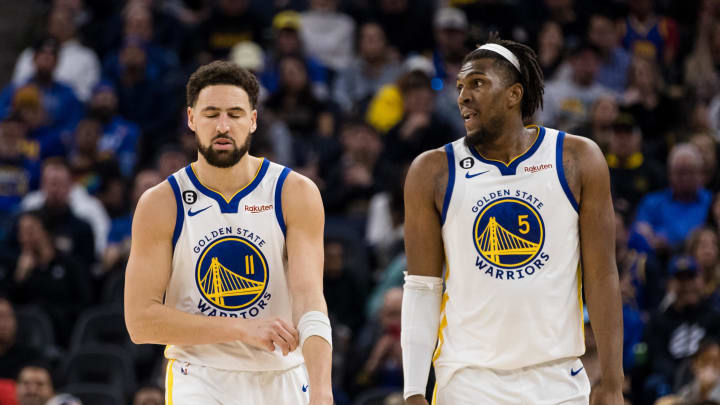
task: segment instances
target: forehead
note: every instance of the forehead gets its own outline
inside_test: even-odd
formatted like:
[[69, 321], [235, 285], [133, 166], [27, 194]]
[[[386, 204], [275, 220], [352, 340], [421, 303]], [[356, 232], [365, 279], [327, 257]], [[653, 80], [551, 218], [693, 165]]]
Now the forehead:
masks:
[[249, 96], [245, 90], [238, 86], [232, 85], [211, 85], [202, 89], [198, 95], [195, 108], [200, 109], [211, 106], [224, 109], [239, 107], [250, 110], [250, 105]]
[[501, 69], [497, 67], [493, 58], [481, 58], [479, 59], [472, 60], [463, 64], [458, 74], [457, 78], [458, 82], [463, 80], [474, 74], [482, 74], [489, 77], [498, 77], [501, 73]]

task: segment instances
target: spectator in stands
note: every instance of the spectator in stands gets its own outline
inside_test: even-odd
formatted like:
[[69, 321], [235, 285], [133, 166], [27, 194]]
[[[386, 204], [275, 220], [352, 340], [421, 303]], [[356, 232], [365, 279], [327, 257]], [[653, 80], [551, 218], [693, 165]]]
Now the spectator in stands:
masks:
[[710, 206], [712, 196], [709, 191], [702, 187], [702, 157], [694, 145], [684, 143], [674, 146], [668, 158], [668, 168], [669, 188], [646, 195], [640, 203], [637, 210], [634, 230], [645, 238], [652, 248], [660, 251], [679, 247], [692, 230], [706, 221]]
[[553, 20], [548, 20], [542, 26], [539, 32], [535, 48], [545, 81], [550, 82], [555, 80], [558, 69], [564, 61], [564, 39], [561, 25]]
[[545, 91], [543, 109], [539, 117], [543, 125], [551, 126], [572, 132], [586, 124], [589, 120], [591, 107], [597, 99], [612, 91], [597, 82], [596, 77], [600, 62], [600, 57], [596, 47], [585, 42], [573, 48], [569, 57], [571, 71], [567, 78], [560, 77], [556, 80], [546, 84]]
[[89, 115], [99, 120], [102, 125], [102, 135], [98, 147], [100, 153], [116, 157], [121, 171], [125, 177], [129, 177], [132, 173], [138, 160], [137, 149], [140, 136], [140, 129], [136, 124], [125, 119], [118, 113], [118, 98], [114, 87], [109, 81], [102, 81], [94, 90], [88, 106], [89, 110]]
[[403, 187], [409, 163], [399, 169], [385, 174], [387, 178], [386, 183], [388, 189], [379, 192], [372, 196], [369, 203], [365, 237], [368, 246], [371, 250], [374, 258], [376, 268], [384, 269], [393, 260], [404, 251], [403, 237], [404, 217], [404, 206]]
[[28, 142], [33, 144], [32, 148], [41, 160], [51, 156], [63, 156], [67, 153], [68, 145], [68, 140], [65, 134], [70, 131], [65, 131], [51, 125], [51, 118], [43, 105], [41, 90], [35, 84], [28, 84], [17, 89], [13, 96], [9, 118], [17, 118], [23, 122], [27, 132], [27, 138]]
[[667, 309], [656, 312], [652, 317], [646, 330], [645, 339], [648, 345], [649, 364], [652, 375], [648, 378], [646, 388], [652, 398], [669, 394], [679, 365], [697, 352], [700, 342], [703, 338], [717, 336], [720, 331], [720, 313], [710, 307], [703, 299], [703, 281], [696, 263], [691, 257], [681, 256], [675, 258], [670, 262], [669, 273], [672, 277], [667, 288], [674, 297], [672, 303]]
[[621, 98], [621, 106], [626, 109], [633, 115], [646, 138], [646, 145], [649, 152], [658, 159], [665, 158], [668, 148], [666, 138], [667, 133], [678, 128], [680, 122], [679, 113], [682, 109], [675, 101], [666, 94], [664, 82], [660, 72], [658, 63], [652, 59], [633, 57], [629, 72], [628, 86]]
[[626, 205], [632, 212], [641, 199], [649, 192], [658, 190], [664, 186], [664, 173], [662, 167], [652, 156], [648, 156], [643, 153], [643, 136], [632, 115], [627, 112], [621, 112], [613, 122], [606, 157], [610, 172], [613, 195], [616, 204]]
[[684, 68], [684, 83], [691, 92], [702, 99], [711, 99], [720, 89], [720, 56], [720, 23], [714, 9], [714, 2], [707, 1], [702, 3], [697, 25], [697, 36], [694, 42], [694, 48], [690, 55], [685, 59]]
[[24, 366], [17, 377], [17, 399], [18, 405], [45, 405], [48, 400], [54, 395], [54, 387], [49, 366], [41, 363]]
[[[77, 37], [77, 21], [72, 11], [67, 8], [59, 7], [54, 7], [48, 17], [47, 28], [51, 36], [58, 41], [60, 46], [58, 56], [57, 66], [54, 72], [55, 80], [71, 87], [79, 99], [84, 102], [88, 100], [92, 89], [100, 78], [100, 63], [94, 51], [82, 45]], [[30, 79], [35, 73], [35, 67], [33, 63], [33, 52], [32, 48], [27, 48], [20, 54], [13, 73], [13, 83], [20, 85]]]
[[134, 396], [132, 405], [163, 405], [165, 402], [164, 394], [162, 389], [156, 386], [146, 386], [141, 388], [136, 392]]
[[264, 45], [262, 29], [267, 25], [262, 16], [255, 13], [251, 7], [249, 0], [218, 0], [209, 17], [198, 26], [193, 33], [195, 54], [195, 62], [199, 64], [208, 63], [214, 59], [222, 59], [226, 57], [234, 44], [244, 41], [251, 41]]
[[324, 252], [325, 258], [323, 289], [328, 305], [328, 310], [335, 321], [348, 327], [353, 331], [357, 331], [363, 323], [364, 319], [362, 309], [365, 297], [365, 293], [359, 285], [345, 263], [345, 248], [341, 240], [331, 239], [326, 239]]
[[188, 165], [190, 161], [181, 148], [177, 144], [167, 143], [158, 152], [154, 159], [156, 163], [157, 170], [161, 178], [164, 179], [184, 167]]
[[720, 171], [718, 171], [717, 150], [717, 140], [707, 132], [703, 133], [697, 133], [690, 138], [690, 142], [697, 147], [702, 156], [703, 166], [703, 184], [707, 189], [716, 190], [720, 189]]
[[686, 245], [686, 253], [694, 258], [700, 270], [701, 275], [703, 279], [704, 291], [704, 295], [710, 302], [713, 307], [720, 311], [720, 246], [716, 230], [707, 226], [703, 226], [696, 229], [689, 235]]
[[616, 97], [609, 94], [600, 97], [592, 104], [589, 121], [585, 125], [579, 128], [576, 132], [577, 135], [588, 137], [597, 143], [603, 151], [607, 152], [613, 131], [612, 125], [617, 118], [619, 111], [618, 101]]
[[707, 400], [720, 401], [720, 344], [716, 341], [712, 339], [707, 339], [700, 343], [700, 347], [693, 357], [691, 367], [693, 379], [678, 391], [678, 395], [685, 403], [692, 404]]
[[[73, 183], [71, 169], [63, 159], [49, 159], [44, 162], [40, 190], [30, 193], [23, 199], [21, 206], [23, 210], [29, 210], [42, 209], [50, 218], [52, 233], [59, 238], [58, 249], [65, 253], [71, 253], [86, 266], [91, 266], [104, 250], [110, 225], [110, 220], [101, 203], [95, 198], [89, 195], [83, 186]], [[85, 222], [91, 226], [89, 234]]]
[[391, 47], [403, 57], [413, 53], [422, 53], [429, 50], [433, 42], [432, 35], [432, 8], [421, 2], [412, 2], [408, 0], [379, 0], [377, 7], [371, 15], [373, 19], [379, 22], [386, 34]]
[[666, 278], [665, 273], [655, 256], [636, 248], [629, 244], [629, 232], [626, 223], [626, 217], [621, 211], [615, 210], [616, 260], [621, 277], [626, 277], [623, 282], [627, 281], [630, 285], [624, 286], [626, 290], [621, 292], [626, 303], [642, 310], [644, 314], [649, 314], [655, 311], [660, 303], [665, 292]]
[[7, 220], [10, 214], [14, 213], [19, 207], [21, 199], [30, 191], [38, 188], [40, 177], [40, 162], [38, 158], [38, 151], [28, 147], [30, 142], [26, 139], [27, 129], [24, 123], [18, 117], [10, 117], [0, 122], [0, 223], [5, 224], [3, 217]]
[[[173, 85], [161, 80], [154, 80], [148, 76], [147, 62], [148, 58], [146, 44], [142, 41], [128, 37], [119, 54], [118, 63], [118, 70], [119, 76], [109, 78], [115, 83], [118, 100], [118, 112], [125, 118], [139, 125], [149, 144], [155, 147], [168, 138], [166, 130], [172, 127], [177, 120], [174, 113], [180, 103], [169, 97], [175, 96]], [[156, 101], [163, 100], [162, 104]]]
[[597, 82], [619, 94], [623, 92], [626, 86], [628, 69], [631, 61], [631, 56], [619, 43], [620, 39], [617, 30], [615, 22], [607, 15], [597, 13], [590, 16], [588, 38], [590, 43], [599, 49], [599, 66], [597, 74]]
[[366, 325], [358, 339], [355, 362], [358, 368], [350, 368], [357, 370], [354, 382], [357, 388], [362, 389], [373, 387], [383, 387], [402, 388], [402, 360], [400, 342], [400, 321], [402, 305], [402, 288], [396, 287], [387, 291], [384, 297], [383, 305], [377, 317], [373, 319]]
[[421, 71], [413, 70], [399, 78], [398, 87], [402, 96], [403, 116], [400, 122], [390, 129], [385, 137], [385, 152], [387, 159], [399, 165], [411, 161], [421, 153], [430, 149], [440, 147], [460, 137], [453, 131], [453, 127], [441, 116], [434, 113], [434, 95], [431, 85], [430, 77]]
[[134, 210], [141, 195], [148, 189], [164, 181], [156, 169], [145, 169], [138, 172], [134, 178], [128, 212], [124, 212], [116, 216], [112, 219], [110, 231], [108, 238], [108, 245], [103, 254], [103, 270], [107, 272], [120, 267], [125, 267], [120, 265], [128, 257], [130, 246], [131, 227]]
[[315, 136], [328, 137], [334, 132], [334, 119], [329, 105], [318, 98], [313, 93], [306, 66], [302, 58], [297, 56], [284, 56], [279, 63], [279, 86], [276, 92], [271, 95], [266, 103], [267, 112], [271, 112], [273, 117], [285, 121], [296, 140], [306, 143]]
[[74, 132], [74, 146], [69, 157], [69, 164], [71, 168], [75, 182], [83, 186], [87, 192], [93, 195], [105, 187], [104, 181], [115, 175], [120, 176], [120, 171], [117, 161], [113, 155], [101, 153], [98, 146], [102, 136], [102, 125], [100, 121], [93, 118], [86, 118], [81, 120]]
[[307, 54], [318, 59], [323, 64], [333, 71], [337, 72], [349, 67], [353, 57], [355, 30], [355, 22], [352, 18], [338, 10], [338, 0], [310, 0], [309, 9], [301, 14], [300, 35]]
[[330, 78], [330, 74], [327, 67], [318, 60], [306, 54], [304, 50], [304, 46], [299, 32], [301, 28], [301, 17], [298, 12], [288, 10], [278, 13], [272, 20], [272, 47], [267, 49], [264, 70], [260, 78], [261, 83], [271, 94], [276, 92], [280, 85], [280, 61], [286, 56], [298, 56], [303, 60], [314, 95], [320, 98], [326, 97], [329, 92], [328, 87]]
[[375, 22], [367, 22], [360, 26], [358, 38], [358, 57], [351, 65], [337, 74], [333, 89], [333, 99], [344, 113], [350, 113], [363, 114], [372, 95], [379, 90], [381, 86], [394, 82], [401, 73], [401, 66], [389, 51], [385, 34], [380, 25]]
[[344, 215], [364, 218], [367, 214], [370, 198], [376, 193], [386, 188], [383, 179], [390, 169], [386, 161], [381, 158], [383, 144], [379, 135], [373, 128], [363, 122], [357, 121], [352, 121], [345, 124], [341, 130], [340, 141], [342, 148], [334, 167], [327, 173], [324, 195], [325, 207], [329, 214]]
[[6, 296], [0, 295], [0, 378], [15, 379], [23, 366], [42, 359], [42, 354], [36, 349], [25, 345], [25, 343], [16, 341], [17, 333], [17, 319], [15, 315], [13, 306]]
[[107, 54], [103, 60], [103, 77], [115, 81], [122, 77], [120, 58], [125, 44], [130, 41], [142, 44], [146, 55], [145, 70], [146, 77], [152, 81], [163, 81], [168, 75], [172, 75], [174, 71], [179, 70], [179, 61], [177, 55], [173, 49], [168, 49], [161, 46], [156, 42], [156, 32], [154, 24], [153, 11], [142, 1], [129, 1], [123, 12], [123, 35], [117, 47]]
[[629, 13], [623, 25], [622, 40], [623, 45], [632, 55], [656, 60], [664, 66], [670, 66], [673, 62], [677, 53], [679, 42], [677, 25], [674, 19], [666, 17], [661, 17], [654, 13], [654, 0], [632, 0], [627, 3]]
[[20, 247], [14, 273], [9, 280], [9, 295], [15, 303], [26, 305], [37, 305], [47, 312], [53, 322], [56, 334], [56, 340], [62, 345], [67, 345], [76, 317], [89, 304], [91, 296], [90, 281], [87, 270], [83, 269], [81, 264], [72, 257], [62, 253], [55, 246], [46, 216], [36, 210], [20, 214], [18, 222], [17, 240]]
[[72, 88], [55, 80], [53, 75], [57, 65], [59, 46], [57, 39], [46, 37], [35, 43], [34, 48], [33, 61], [36, 73], [27, 81], [19, 85], [9, 84], [0, 94], [0, 116], [5, 117], [9, 114], [16, 91], [27, 84], [33, 84], [40, 90], [42, 104], [48, 115], [48, 125], [59, 131], [73, 129], [75, 125], [83, 115], [83, 106], [77, 98]]
[[[451, 75], [448, 73], [458, 71], [461, 63], [464, 57], [469, 51], [467, 44], [469, 27], [466, 15], [461, 9], [450, 7], [442, 7], [437, 10], [435, 14], [433, 23], [434, 35], [436, 46], [433, 52], [433, 62], [435, 70], [435, 79], [445, 82], [446, 81], [454, 87], [456, 74]], [[433, 89], [439, 90], [440, 82], [433, 82]]]

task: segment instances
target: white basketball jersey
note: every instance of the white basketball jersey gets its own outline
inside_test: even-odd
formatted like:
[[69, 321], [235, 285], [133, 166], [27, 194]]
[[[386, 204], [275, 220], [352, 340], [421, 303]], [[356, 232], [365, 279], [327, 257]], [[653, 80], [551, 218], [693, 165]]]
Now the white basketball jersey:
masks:
[[562, 164], [562, 149], [564, 134], [549, 128], [538, 127], [538, 136], [532, 147], [508, 165], [483, 158], [461, 139], [445, 146], [449, 167], [449, 177], [442, 212], [442, 235], [447, 263], [445, 275], [446, 290], [443, 298], [439, 339], [434, 359], [440, 383], [462, 367], [480, 367], [501, 370], [513, 370], [560, 359], [581, 356], [584, 352], [578, 214], [578, 207], [564, 176]]
[[[175, 194], [178, 214], [173, 237], [174, 248], [171, 275], [165, 297], [165, 305], [193, 314], [245, 319], [279, 317], [292, 326], [292, 309], [286, 274], [287, 260], [285, 245], [285, 227], [281, 204], [282, 185], [290, 170], [263, 159], [254, 179], [228, 201], [220, 194], [200, 183], [191, 164], [170, 176], [168, 180]], [[236, 341], [217, 344], [168, 346], [165, 351], [165, 357], [221, 369], [258, 371], [263, 370], [287, 370], [304, 362], [299, 348], [285, 357], [279, 350], [271, 353]], [[189, 329], [186, 333], [197, 333]]]

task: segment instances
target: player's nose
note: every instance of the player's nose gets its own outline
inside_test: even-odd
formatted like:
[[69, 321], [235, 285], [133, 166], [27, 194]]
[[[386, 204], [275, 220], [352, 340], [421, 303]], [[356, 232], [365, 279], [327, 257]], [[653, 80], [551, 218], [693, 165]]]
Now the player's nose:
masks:
[[229, 130], [229, 121], [228, 117], [224, 114], [223, 115], [222, 113], [217, 122], [216, 130], [220, 133], [227, 133]]

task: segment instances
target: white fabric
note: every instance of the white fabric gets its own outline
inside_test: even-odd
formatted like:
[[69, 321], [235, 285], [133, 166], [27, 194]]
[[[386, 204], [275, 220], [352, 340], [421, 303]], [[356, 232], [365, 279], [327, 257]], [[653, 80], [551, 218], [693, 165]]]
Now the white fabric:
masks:
[[403, 364], [404, 386], [404, 398], [418, 394], [425, 395], [432, 354], [437, 342], [443, 284], [442, 278], [425, 276], [406, 275], [403, 293], [401, 327], [401, 341]]
[[503, 372], [495, 370], [476, 368], [467, 368], [460, 370], [452, 376], [447, 384], [443, 386], [437, 385], [433, 405], [473, 405], [480, 404], [513, 405], [538, 404], [551, 405], [589, 405], [590, 383], [582, 363], [579, 359], [566, 359], [560, 361], [517, 370]]
[[578, 213], [563, 186], [565, 176], [558, 165], [562, 160], [558, 130], [533, 126], [539, 133], [534, 144], [508, 166], [496, 161], [488, 161], [469, 149], [462, 139], [450, 144], [454, 176], [450, 176], [452, 190], [442, 231], [447, 262], [443, 318], [435, 364], [436, 374], [440, 383], [461, 368], [478, 367], [499, 370], [512, 370], [566, 358], [580, 357], [584, 352], [583, 315], [580, 291], [581, 273], [579, 266], [580, 255]]
[[479, 49], [492, 51], [502, 56], [514, 66], [515, 66], [518, 71], [521, 72], [520, 64], [518, 59], [510, 50], [506, 48], [501, 45], [493, 43], [487, 43], [489, 44], [482, 45]]
[[[102, 203], [96, 198], [87, 193], [86, 189], [76, 184], [71, 190], [69, 197], [69, 203], [72, 213], [79, 218], [87, 222], [91, 227], [94, 235], [95, 251], [100, 258], [107, 245], [107, 240], [110, 229], [111, 223], [110, 219]], [[23, 211], [33, 210], [41, 208], [45, 202], [45, 193], [41, 190], [37, 190], [26, 195], [21, 202], [21, 207]]]
[[[282, 318], [288, 325], [293, 324], [290, 293], [288, 287], [285, 236], [276, 215], [276, 188], [284, 167], [264, 160], [254, 180], [237, 194], [240, 199], [236, 208], [228, 209], [226, 200], [202, 186], [190, 165], [170, 176], [178, 182], [183, 224], [173, 251], [172, 272], [166, 292], [165, 305], [193, 314], [248, 319]], [[217, 344], [170, 346], [165, 351], [165, 357], [221, 369], [253, 371], [287, 370], [304, 362], [299, 348], [284, 357], [278, 348], [272, 353], [238, 341]]]
[[319, 311], [309, 311], [304, 314], [299, 321], [297, 329], [298, 329], [300, 339], [299, 346], [302, 348], [306, 340], [311, 336], [318, 336], [326, 340], [332, 348], [332, 334], [331, 325], [327, 315]]
[[355, 24], [353, 19], [347, 15], [342, 13], [310, 10], [302, 13], [300, 30], [300, 34], [305, 51], [331, 69], [337, 71], [347, 68], [353, 60], [353, 48], [355, 33]]
[[[87, 102], [90, 98], [93, 87], [97, 84], [100, 78], [100, 63], [94, 51], [84, 46], [75, 39], [67, 41], [61, 45], [58, 56], [58, 63], [54, 73], [55, 79], [71, 87], [80, 101]], [[21, 54], [15, 66], [12, 82], [17, 85], [23, 84], [35, 74], [35, 68], [33, 60], [34, 52], [31, 48], [27, 48]]]
[[165, 380], [165, 404], [174, 405], [223, 404], [286, 405], [308, 405], [310, 391], [308, 374], [304, 365], [300, 365], [288, 370], [278, 371], [241, 371], [217, 369], [196, 364], [171, 360], [168, 365]]

